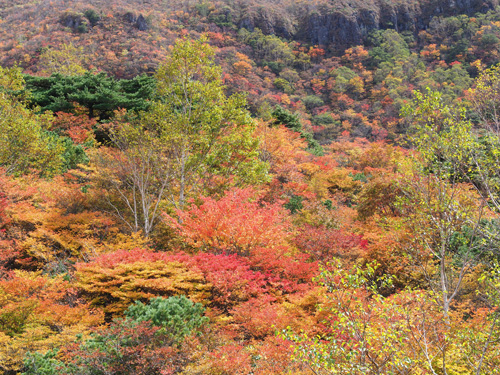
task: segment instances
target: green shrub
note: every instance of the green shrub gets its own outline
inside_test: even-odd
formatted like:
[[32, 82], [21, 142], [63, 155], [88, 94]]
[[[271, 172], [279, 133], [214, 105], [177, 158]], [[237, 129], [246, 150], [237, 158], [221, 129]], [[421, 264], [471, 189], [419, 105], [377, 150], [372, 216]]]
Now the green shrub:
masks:
[[307, 109], [310, 111], [313, 109], [324, 105], [324, 101], [319, 97], [312, 95], [308, 95], [310, 96], [306, 96], [303, 100], [303, 102]]
[[100, 19], [101, 18], [98, 13], [94, 10], [93, 9], [89, 9], [84, 12], [85, 17], [89, 20], [90, 24], [92, 27], [95, 26]]
[[166, 299], [161, 297], [154, 298], [150, 300], [150, 304], [146, 305], [138, 301], [126, 310], [125, 315], [130, 319], [136, 322], [142, 322], [149, 321], [151, 325], [165, 328], [168, 333], [176, 342], [180, 342], [187, 336], [207, 322], [208, 318], [203, 316], [205, 309], [200, 303], [194, 303], [184, 296], [174, 296]]
[[302, 200], [303, 202], [303, 197], [295, 195], [294, 194], [284, 206], [286, 208], [293, 214], [301, 210], [303, 207]]
[[38, 352], [32, 353], [28, 352], [25, 356], [24, 363], [24, 372], [22, 372], [22, 375], [58, 375], [67, 371], [66, 367], [63, 362], [56, 359], [55, 358], [57, 354], [57, 350], [51, 351], [50, 350], [44, 354]]

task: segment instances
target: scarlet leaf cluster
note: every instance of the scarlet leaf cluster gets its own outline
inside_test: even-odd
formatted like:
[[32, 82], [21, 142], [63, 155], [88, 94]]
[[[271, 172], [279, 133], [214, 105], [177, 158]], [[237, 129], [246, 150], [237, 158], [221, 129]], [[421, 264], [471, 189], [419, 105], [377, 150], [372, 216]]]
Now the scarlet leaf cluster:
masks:
[[256, 193], [252, 188], [228, 190], [220, 200], [209, 197], [201, 197], [202, 202], [199, 206], [193, 205], [186, 211], [177, 211], [178, 219], [165, 215], [166, 219], [193, 248], [217, 254], [224, 253], [232, 253], [244, 256], [252, 256], [257, 247], [277, 248], [285, 242], [290, 233], [290, 223], [281, 205], [277, 203], [269, 204], [256, 200]]

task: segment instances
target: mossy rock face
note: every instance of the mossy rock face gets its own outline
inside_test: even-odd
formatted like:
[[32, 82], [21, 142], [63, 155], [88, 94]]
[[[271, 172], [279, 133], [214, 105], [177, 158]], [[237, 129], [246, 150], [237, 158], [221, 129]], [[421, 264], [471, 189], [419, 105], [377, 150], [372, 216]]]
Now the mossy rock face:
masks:
[[68, 12], [63, 14], [60, 18], [59, 22], [65, 27], [69, 28], [75, 32], [84, 33], [88, 32], [89, 25], [89, 21], [84, 15], [77, 13]]

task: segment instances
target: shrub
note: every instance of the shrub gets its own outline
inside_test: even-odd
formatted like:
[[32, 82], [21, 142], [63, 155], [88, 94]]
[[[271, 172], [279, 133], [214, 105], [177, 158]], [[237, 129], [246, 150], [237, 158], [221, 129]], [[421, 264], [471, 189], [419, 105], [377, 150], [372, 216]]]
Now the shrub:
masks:
[[139, 301], [129, 307], [125, 313], [128, 318], [136, 322], [140, 322], [149, 321], [153, 326], [165, 328], [166, 331], [176, 343], [181, 341], [207, 322], [208, 318], [203, 316], [205, 309], [200, 303], [194, 303], [183, 295], [166, 298], [159, 297], [151, 299], [148, 306]]

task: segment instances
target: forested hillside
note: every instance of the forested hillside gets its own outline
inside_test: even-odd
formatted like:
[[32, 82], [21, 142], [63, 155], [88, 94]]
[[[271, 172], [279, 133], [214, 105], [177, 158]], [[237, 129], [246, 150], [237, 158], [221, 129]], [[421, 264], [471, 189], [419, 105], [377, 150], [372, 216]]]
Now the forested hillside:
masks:
[[379, 2], [277, 1], [252, 2], [138, 1], [6, 1], [0, 6], [2, 23], [0, 34], [1, 62], [3, 66], [19, 65], [25, 73], [46, 76], [56, 72], [64, 74], [80, 74], [87, 70], [104, 71], [112, 77], [130, 79], [144, 73], [151, 75], [168, 54], [168, 49], [179, 36], [186, 35], [196, 39], [204, 32], [217, 49], [217, 63], [223, 67], [224, 81], [230, 93], [244, 91], [253, 114], [268, 121], [275, 104], [299, 114], [303, 125], [322, 143], [327, 143], [347, 131], [353, 137], [396, 140], [402, 130], [398, 116], [402, 103], [410, 98], [414, 89], [423, 90], [428, 87], [441, 91], [449, 101], [461, 97], [478, 73], [478, 68], [490, 66], [498, 61], [499, 29], [500, 16], [494, 10], [496, 2], [471, 1], [445, 2], [439, 1]]
[[400, 374], [417, 375], [500, 374], [500, 114], [500, 4], [495, 0], [367, 0], [219, 0], [35, 0], [0, 0], [0, 375], [115, 375]]

